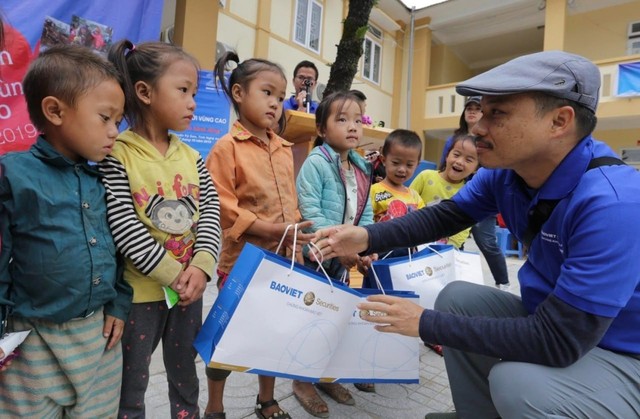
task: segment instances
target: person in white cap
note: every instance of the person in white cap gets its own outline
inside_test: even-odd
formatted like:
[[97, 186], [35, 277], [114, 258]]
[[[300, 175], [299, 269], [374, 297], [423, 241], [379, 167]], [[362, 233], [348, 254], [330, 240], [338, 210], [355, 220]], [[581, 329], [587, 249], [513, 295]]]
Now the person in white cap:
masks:
[[592, 138], [601, 78], [597, 67], [584, 57], [560, 51], [548, 51], [520, 57], [457, 85], [457, 93], [467, 96], [482, 95], [483, 116], [474, 127], [479, 158], [483, 167], [469, 183], [451, 199], [394, 220], [365, 227], [335, 226], [316, 232], [317, 245], [326, 259], [355, 252], [370, 253], [427, 242], [470, 226], [499, 211], [513, 234], [529, 246], [529, 257], [518, 273], [522, 298], [492, 287], [452, 281], [439, 295], [432, 311], [400, 299], [384, 296], [371, 297], [358, 308], [378, 311], [365, 319], [377, 323], [377, 330], [419, 336], [424, 342], [441, 342], [456, 412], [426, 414], [428, 418], [528, 418], [551, 417], [590, 418], [640, 418], [640, 193], [640, 173], [616, 158], [609, 146]]

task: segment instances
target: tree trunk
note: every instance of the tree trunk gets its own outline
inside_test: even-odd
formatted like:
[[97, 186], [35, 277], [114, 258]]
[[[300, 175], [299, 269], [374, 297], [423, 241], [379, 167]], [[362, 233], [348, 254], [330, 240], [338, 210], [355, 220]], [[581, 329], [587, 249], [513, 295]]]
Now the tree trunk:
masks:
[[363, 52], [363, 43], [364, 37], [368, 29], [368, 21], [373, 6], [377, 0], [349, 0], [348, 14], [344, 22], [343, 33], [337, 51], [335, 62], [331, 66], [330, 74], [328, 82], [324, 92], [323, 97], [333, 92], [350, 90], [352, 82], [358, 70], [358, 64]]

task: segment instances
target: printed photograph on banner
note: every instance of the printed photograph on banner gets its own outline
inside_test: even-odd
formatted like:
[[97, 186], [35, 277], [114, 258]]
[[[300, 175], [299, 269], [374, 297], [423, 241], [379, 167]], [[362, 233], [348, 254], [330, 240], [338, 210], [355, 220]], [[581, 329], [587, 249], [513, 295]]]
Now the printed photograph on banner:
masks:
[[43, 51], [52, 46], [58, 45], [69, 44], [70, 28], [69, 24], [54, 18], [50, 16], [46, 16], [44, 21], [40, 43], [40, 51]]
[[[41, 51], [54, 45], [71, 43], [80, 28], [85, 25], [83, 42], [104, 54], [115, 39], [126, 38], [137, 44], [142, 40], [156, 39], [161, 28], [163, 1], [101, 0], [82, 1], [70, 0], [0, 0], [0, 13], [4, 22], [4, 47], [0, 49], [0, 91], [0, 155], [10, 152], [27, 150], [35, 141], [38, 135], [38, 131], [30, 120], [23, 92], [22, 82], [31, 62]], [[74, 34], [70, 33], [72, 20], [74, 24]]]
[[113, 37], [113, 28], [103, 24], [75, 15], [73, 15], [71, 20], [69, 40], [71, 43], [85, 46], [101, 53], [106, 53], [109, 47], [111, 46]]

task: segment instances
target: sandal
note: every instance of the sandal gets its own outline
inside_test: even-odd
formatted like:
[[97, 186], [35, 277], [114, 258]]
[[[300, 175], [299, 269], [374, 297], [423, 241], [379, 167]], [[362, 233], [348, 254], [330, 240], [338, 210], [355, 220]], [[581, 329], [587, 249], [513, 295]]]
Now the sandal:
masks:
[[291, 419], [291, 416], [286, 412], [281, 409], [268, 417], [263, 414], [262, 411], [263, 409], [274, 406], [278, 406], [278, 402], [274, 399], [268, 401], [262, 402], [259, 401], [259, 396], [256, 397], [256, 403], [254, 411], [257, 417], [261, 419]]
[[359, 390], [368, 393], [375, 393], [375, 384], [373, 383], [354, 383], [354, 386]]
[[[296, 398], [305, 411], [314, 417], [325, 418], [329, 418], [329, 410], [326, 403], [317, 393], [312, 383], [302, 383], [296, 380], [294, 380], [292, 384], [293, 393]], [[301, 392], [297, 388], [299, 384], [309, 384], [314, 393], [310, 396], [301, 394]]]
[[338, 403], [348, 405], [355, 405], [355, 401], [348, 390], [340, 384], [336, 383], [317, 383], [316, 386], [334, 400]]
[[204, 418], [205, 419], [226, 419], [226, 415], [225, 412], [216, 412], [206, 413], [205, 411]]

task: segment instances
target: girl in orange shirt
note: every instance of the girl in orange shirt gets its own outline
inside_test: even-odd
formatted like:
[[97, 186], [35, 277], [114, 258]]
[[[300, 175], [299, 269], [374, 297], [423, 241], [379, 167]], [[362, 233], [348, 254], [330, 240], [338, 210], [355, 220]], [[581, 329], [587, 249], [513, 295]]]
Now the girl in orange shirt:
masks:
[[[280, 66], [267, 60], [251, 59], [241, 62], [235, 52], [228, 52], [218, 60], [215, 71], [225, 93], [231, 101], [238, 117], [230, 132], [218, 140], [207, 158], [206, 165], [212, 176], [220, 198], [223, 241], [218, 270], [218, 286], [222, 287], [245, 242], [249, 242], [274, 252], [288, 225], [298, 222], [300, 218], [294, 180], [294, 170], [291, 144], [274, 133], [272, 129], [282, 117], [284, 99], [286, 95], [286, 78]], [[207, 367], [209, 400], [205, 412], [205, 419], [224, 419], [223, 394], [226, 379], [231, 371]], [[280, 408], [274, 398], [275, 377], [259, 376], [259, 392], [254, 413], [260, 418], [272, 418], [285, 419], [291, 417]], [[306, 244], [313, 238], [313, 234], [304, 234], [299, 232], [297, 237], [299, 246]], [[238, 64], [225, 83], [225, 67], [230, 60]], [[293, 243], [293, 229], [289, 229], [284, 244], [291, 248]], [[311, 227], [312, 222], [301, 222], [298, 231]]]

